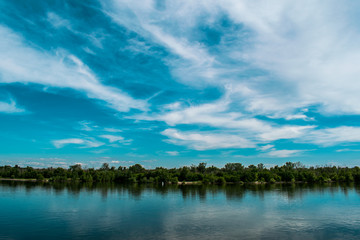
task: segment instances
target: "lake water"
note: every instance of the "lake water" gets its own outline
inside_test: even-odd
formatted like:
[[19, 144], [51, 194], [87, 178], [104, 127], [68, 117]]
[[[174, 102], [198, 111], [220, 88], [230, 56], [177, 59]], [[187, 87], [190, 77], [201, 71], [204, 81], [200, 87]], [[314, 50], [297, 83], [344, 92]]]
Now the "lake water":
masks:
[[303, 185], [238, 185], [214, 186], [162, 186], [99, 184], [44, 184], [2, 181], [0, 185], [0, 239], [198, 239], [360, 239], [360, 187], [353, 184]]

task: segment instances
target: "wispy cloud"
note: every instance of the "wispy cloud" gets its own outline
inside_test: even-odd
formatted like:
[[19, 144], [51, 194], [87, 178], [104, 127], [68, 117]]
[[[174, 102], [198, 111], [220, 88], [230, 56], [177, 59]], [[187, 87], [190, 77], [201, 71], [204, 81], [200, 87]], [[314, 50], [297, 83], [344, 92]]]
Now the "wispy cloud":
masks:
[[312, 143], [323, 146], [332, 146], [340, 144], [349, 143], [360, 143], [360, 127], [344, 126], [339, 126], [341, 127], [329, 128], [321, 129], [310, 132], [310, 134], [303, 137], [299, 139], [299, 141]]
[[177, 151], [166, 151], [165, 153], [171, 156], [178, 156], [179, 154], [179, 152]]
[[104, 143], [93, 140], [77, 138], [67, 138], [69, 139], [65, 139], [53, 140], [52, 143], [56, 148], [62, 148], [67, 145], [71, 144], [80, 145], [81, 148], [95, 148], [104, 145]]
[[[214, 80], [218, 70], [213, 66], [217, 63], [215, 57], [210, 54], [205, 46], [199, 42], [190, 40], [189, 37], [192, 33], [193, 28], [196, 28], [198, 22], [205, 19], [200, 17], [205, 9], [206, 12], [211, 7], [216, 10], [215, 6], [211, 4], [206, 4], [200, 1], [185, 3], [176, 3], [166, 2], [166, 11], [159, 11], [153, 1], [145, 0], [141, 4], [131, 1], [114, 1], [102, 2], [104, 11], [107, 14], [117, 23], [162, 46], [173, 54], [167, 59], [167, 64], [170, 66], [173, 73], [181, 81], [191, 85], [203, 84], [193, 80], [199, 77], [206, 81], [216, 82]], [[175, 28], [170, 26], [181, 26]]]
[[108, 132], [117, 133], [122, 132], [122, 130], [121, 129], [113, 128], [104, 128], [104, 131]]
[[[200, 19], [204, 24], [215, 23], [226, 13], [234, 24], [244, 25], [248, 31], [247, 40], [241, 31], [230, 32], [232, 41], [232, 45], [226, 45], [226, 40], [215, 47], [224, 51], [231, 50], [231, 58], [240, 64], [244, 62], [276, 74], [276, 80], [270, 80], [268, 76], [257, 82], [243, 78], [230, 81], [234, 85], [240, 84], [259, 94], [244, 99], [249, 109], [265, 113], [278, 114], [279, 108], [283, 111], [292, 112], [302, 107], [315, 104], [320, 104], [322, 110], [333, 113], [337, 111], [342, 112], [359, 113], [359, 108], [355, 103], [359, 101], [356, 80], [359, 73], [357, 66], [353, 64], [359, 56], [360, 48], [353, 42], [359, 34], [358, 30], [349, 23], [353, 20], [348, 14], [350, 5], [337, 3], [333, 1], [324, 7], [322, 1], [312, 1], [305, 4], [301, 4], [294, 2], [279, 1], [270, 5], [263, 1], [240, 1], [229, 0], [224, 2], [212, 1], [201, 1], [182, 3], [174, 3], [166, 2], [166, 11], [159, 11], [153, 1], [144, 1], [140, 4], [129, 1], [113, 1], [111, 5], [103, 4], [104, 8], [113, 18], [118, 23], [146, 37], [152, 37], [161, 44], [168, 48], [184, 60], [196, 63], [205, 69], [203, 62], [207, 62], [207, 66], [217, 72], [224, 72], [226, 66], [213, 64], [214, 60], [220, 61], [224, 56], [220, 54], [211, 55], [206, 46], [193, 36], [200, 24]], [[305, 115], [299, 114], [287, 115], [287, 119], [305, 119]], [[267, 82], [272, 82], [278, 85], [278, 90], [264, 88]], [[207, 76], [202, 76], [198, 81], [208, 81]], [[225, 30], [220, 29], [222, 36], [227, 36]], [[284, 94], [277, 94], [279, 90]], [[246, 44], [246, 48], [241, 47]], [[181, 71], [187, 76], [186, 72]]]
[[116, 160], [112, 160], [111, 163], [118, 164], [132, 164], [135, 162], [133, 161], [124, 161]]
[[180, 124], [201, 124], [213, 126], [217, 127], [232, 128], [241, 129], [245, 128], [257, 131], [257, 130], [261, 129], [265, 130], [271, 128], [269, 124], [265, 122], [252, 117], [247, 116], [239, 112], [233, 112], [229, 111], [229, 103], [226, 99], [222, 99], [222, 100], [210, 103], [192, 106], [182, 106], [184, 107], [177, 106], [177, 109], [172, 109], [159, 114], [154, 114], [153, 116], [141, 115], [137, 115], [133, 117], [139, 120], [154, 120], [163, 121], [167, 123], [168, 125], [173, 126]]
[[86, 131], [90, 132], [97, 128], [98, 128], [98, 126], [93, 124], [93, 122], [89, 121], [81, 121], [79, 122], [80, 128], [81, 129], [79, 130]]
[[262, 151], [264, 151], [274, 148], [274, 145], [268, 144], [269, 145], [265, 145], [258, 148]]
[[174, 129], [166, 129], [161, 133], [169, 138], [168, 142], [178, 145], [182, 145], [186, 146], [191, 149], [200, 150], [216, 149], [227, 148], [254, 148], [255, 144], [248, 140], [239, 136], [228, 134], [219, 134], [211, 132], [182, 132], [178, 130]]
[[[226, 10], [233, 21], [247, 26], [252, 33], [252, 45], [243, 52], [237, 51], [239, 56], [244, 56], [245, 60], [262, 69], [266, 69], [277, 76], [276, 84], [284, 94], [286, 88], [292, 96], [286, 94], [278, 95], [271, 95], [271, 99], [278, 100], [287, 100], [291, 107], [296, 108], [306, 105], [319, 104], [321, 110], [331, 114], [348, 113], [360, 113], [360, 107], [356, 104], [359, 100], [357, 80], [360, 72], [354, 63], [359, 60], [360, 47], [354, 42], [359, 35], [358, 28], [352, 23], [356, 18], [351, 10], [353, 3], [342, 4], [332, 1], [324, 6], [322, 1], [290, 2], [280, 1], [270, 5], [263, 1], [236, 1], [230, 0], [220, 6]], [[265, 91], [268, 89], [258, 88]]]
[[266, 155], [270, 157], [285, 158], [299, 155], [301, 153], [305, 151], [303, 150], [270, 150]]
[[10, 101], [3, 102], [5, 101], [0, 101], [0, 112], [3, 113], [13, 114], [26, 113], [26, 110], [17, 106], [16, 102], [12, 99], [8, 100]]
[[315, 126], [282, 126], [284, 127], [279, 127], [271, 129], [271, 131], [268, 131], [263, 133], [259, 135], [261, 139], [262, 139], [269, 142], [281, 139], [296, 139], [308, 133], [311, 129], [315, 128]]
[[105, 85], [100, 82], [92, 71], [77, 57], [64, 51], [59, 51], [53, 54], [41, 51], [37, 49], [29, 47], [22, 38], [4, 26], [0, 26], [0, 35], [3, 36], [0, 40], [0, 50], [2, 53], [2, 57], [0, 60], [1, 82], [10, 83], [18, 82], [27, 84], [30, 83], [43, 85], [56, 88], [67, 88], [82, 92], [89, 98], [100, 100], [104, 102], [110, 107], [120, 111], [128, 111], [132, 108], [145, 110], [148, 104], [142, 100], [137, 100], [131, 97], [126, 93], [114, 87]]
[[47, 15], [47, 19], [55, 28], [59, 28], [64, 27], [70, 30], [71, 30], [71, 25], [70, 21], [63, 18], [57, 14], [53, 12], [48, 12]]
[[[141, 4], [125, 1], [113, 1], [110, 7], [104, 3], [104, 8], [115, 22], [157, 42], [179, 57], [175, 60], [167, 59], [170, 66], [175, 74], [179, 69], [183, 76], [173, 75], [181, 79], [189, 73], [197, 77], [195, 81], [184, 82], [190, 85], [201, 82], [206, 85], [214, 85], [224, 90], [224, 97], [219, 101], [195, 106], [185, 107], [179, 101], [167, 106], [167, 110], [156, 114], [135, 116], [137, 119], [163, 121], [172, 127], [181, 124], [194, 125], [205, 125], [215, 127], [224, 134], [233, 135], [228, 133], [228, 129], [232, 129], [234, 138], [239, 134], [246, 139], [255, 143], [272, 142], [281, 139], [292, 139], [296, 142], [305, 139], [319, 145], [326, 145], [358, 141], [350, 134], [336, 134], [331, 130], [317, 130], [317, 126], [305, 124], [301, 125], [278, 125], [265, 120], [259, 120], [253, 116], [264, 116], [270, 119], [279, 118], [289, 121], [313, 121], [314, 118], [307, 116], [307, 107], [316, 106], [318, 110], [330, 114], [349, 113], [356, 114], [360, 113], [358, 88], [357, 79], [360, 74], [358, 67], [354, 64], [360, 55], [360, 48], [353, 42], [359, 34], [358, 29], [349, 24], [353, 19], [346, 17], [349, 10], [345, 5], [332, 2], [324, 8], [321, 1], [313, 1], [303, 4], [280, 1], [270, 5], [263, 1], [241, 1], [227, 0], [226, 2], [206, 1], [187, 2], [182, 4], [166, 2], [165, 10], [160, 11], [152, 1], [146, 1]], [[214, 52], [200, 40], [193, 36], [200, 24], [199, 18], [207, 24], [219, 22], [225, 13], [233, 25], [246, 27], [238, 31], [228, 32], [220, 28], [222, 39], [215, 47], [220, 51]], [[238, 77], [230, 71], [226, 63], [231, 59], [232, 68], [236, 64], [240, 72], [258, 68], [263, 71], [261, 76]], [[216, 84], [211, 81], [212, 76], [199, 74], [191, 67], [186, 71], [180, 70], [188, 63], [199, 66], [207, 71], [216, 72]], [[172, 138], [171, 142], [182, 145], [194, 140], [190, 137], [181, 137], [167, 129], [163, 134]], [[229, 45], [226, 39], [231, 36], [232, 41]], [[338, 21], [333, 15], [340, 16]], [[223, 52], [230, 53], [226, 57]], [[210, 143], [208, 148], [214, 148]], [[219, 148], [225, 147], [220, 143]]]
[[[183, 106], [177, 103], [176, 104], [166, 105], [163, 112], [150, 115], [142, 114], [131, 117], [138, 120], [159, 121], [163, 121], [171, 126], [184, 125], [184, 124], [193, 126], [200, 125], [210, 126], [217, 128], [217, 131], [222, 131], [227, 136], [233, 135], [234, 137], [241, 136], [241, 138], [253, 143], [258, 144], [270, 142], [282, 139], [297, 139], [307, 134], [317, 126], [310, 125], [305, 126], [293, 125], [280, 125], [266, 121], [257, 119], [251, 115], [237, 111], [231, 111], [229, 101], [222, 99], [219, 101], [193, 106]], [[224, 148], [220, 144], [218, 148]]]
[[345, 148], [343, 149], [337, 149], [336, 152], [359, 152], [360, 150], [360, 149], [355, 149]]
[[116, 135], [104, 134], [106, 135], [100, 135], [99, 137], [107, 139], [110, 143], [118, 142], [122, 143], [126, 145], [130, 144], [133, 141], [129, 139], [124, 139], [124, 137]]

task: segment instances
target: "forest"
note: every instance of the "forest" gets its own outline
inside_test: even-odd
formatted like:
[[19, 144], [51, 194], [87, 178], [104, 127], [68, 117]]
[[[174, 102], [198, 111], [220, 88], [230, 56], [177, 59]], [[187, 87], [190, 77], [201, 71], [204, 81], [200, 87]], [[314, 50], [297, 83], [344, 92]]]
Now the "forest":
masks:
[[0, 179], [18, 179], [54, 182], [64, 182], [68, 181], [81, 182], [105, 182], [128, 183], [147, 183], [170, 184], [217, 184], [236, 183], [240, 184], [247, 183], [281, 183], [288, 182], [293, 183], [297, 182], [310, 183], [333, 182], [360, 182], [360, 169], [358, 166], [350, 168], [346, 167], [326, 166], [306, 167], [300, 163], [287, 162], [282, 166], [275, 166], [268, 168], [263, 164], [245, 166], [240, 163], [227, 163], [224, 167], [220, 168], [213, 166], [207, 167], [207, 163], [200, 163], [196, 165], [168, 169], [162, 167], [158, 167], [154, 169], [145, 169], [142, 165], [138, 164], [128, 167], [115, 167], [105, 163], [99, 169], [89, 168], [84, 168], [80, 165], [73, 165], [66, 169], [60, 167], [56, 168], [40, 168], [13, 166], [0, 166]]

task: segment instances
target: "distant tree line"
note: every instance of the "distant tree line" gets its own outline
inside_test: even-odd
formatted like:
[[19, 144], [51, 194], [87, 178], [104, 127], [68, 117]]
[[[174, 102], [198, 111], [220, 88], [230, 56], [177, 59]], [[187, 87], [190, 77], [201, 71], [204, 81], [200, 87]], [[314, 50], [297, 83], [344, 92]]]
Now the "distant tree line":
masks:
[[13, 167], [9, 166], [0, 166], [0, 178], [21, 179], [36, 179], [40, 181], [45, 181], [63, 182], [67, 181], [86, 182], [106, 182], [129, 183], [177, 183], [195, 182], [207, 184], [244, 183], [256, 182], [261, 183], [292, 182], [306, 182], [310, 183], [329, 182], [360, 182], [360, 168], [356, 166], [352, 168], [344, 167], [327, 166], [317, 167], [306, 167], [300, 163], [287, 162], [282, 166], [275, 166], [267, 169], [263, 164], [244, 166], [240, 163], [227, 163], [222, 169], [214, 166], [207, 167], [207, 163], [200, 163], [196, 165], [167, 169], [162, 167], [158, 167], [154, 169], [146, 169], [139, 164], [128, 167], [110, 167], [108, 163], [104, 163], [101, 168], [97, 169], [91, 168], [83, 169], [80, 164], [71, 166], [67, 169], [61, 168], [48, 168], [38, 169], [30, 167], [22, 168], [17, 165]]

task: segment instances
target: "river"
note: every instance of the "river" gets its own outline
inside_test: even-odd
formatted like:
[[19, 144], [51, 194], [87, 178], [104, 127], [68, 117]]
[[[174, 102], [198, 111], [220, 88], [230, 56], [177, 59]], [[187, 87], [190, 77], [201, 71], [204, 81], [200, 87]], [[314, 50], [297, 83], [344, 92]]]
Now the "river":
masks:
[[328, 184], [318, 185], [296, 184], [248, 185], [228, 185], [224, 186], [210, 185], [175, 186], [100, 184], [82, 184], [70, 183], [62, 184], [19, 182], [4, 182], [0, 183], [0, 239], [194, 239], [198, 240], [203, 239], [360, 239], [360, 187], [355, 184]]

